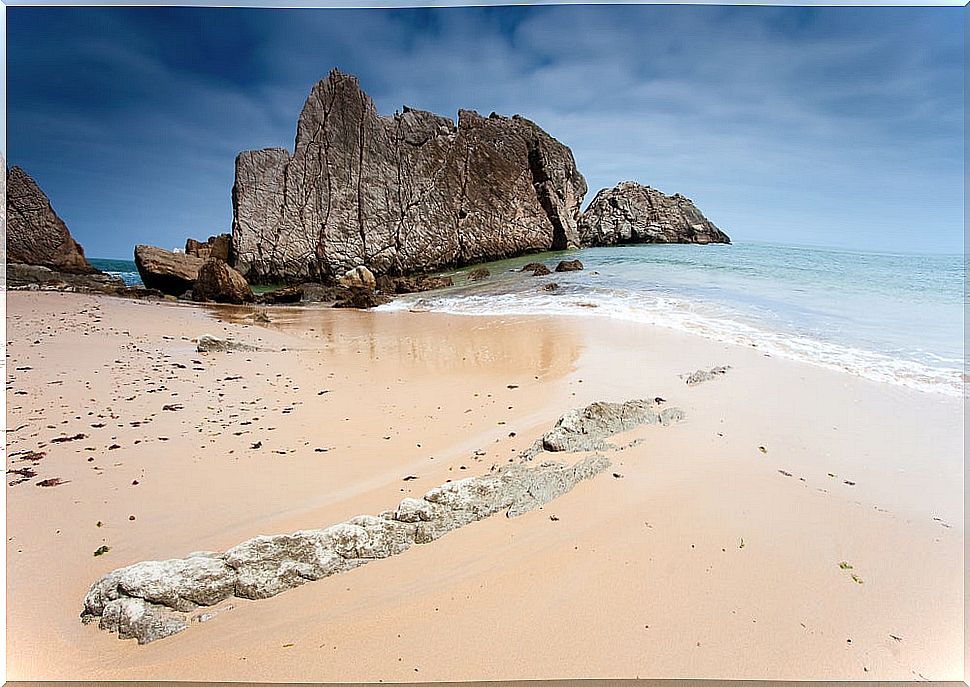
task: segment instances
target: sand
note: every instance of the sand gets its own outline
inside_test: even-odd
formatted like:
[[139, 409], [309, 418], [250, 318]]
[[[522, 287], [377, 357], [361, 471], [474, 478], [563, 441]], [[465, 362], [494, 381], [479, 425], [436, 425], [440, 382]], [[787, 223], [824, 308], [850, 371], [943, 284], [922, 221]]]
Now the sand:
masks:
[[[7, 469], [34, 468], [36, 477], [7, 488], [7, 679], [88, 679], [388, 681], [612, 677], [823, 679], [963, 679], [963, 401], [882, 384], [661, 328], [588, 318], [480, 318], [432, 314], [265, 308], [271, 323], [252, 323], [253, 308], [207, 308], [72, 294], [15, 292], [7, 293]], [[614, 469], [522, 518], [492, 517], [402, 554], [256, 602], [232, 599], [213, 620], [144, 647], [79, 623], [82, 598], [93, 581], [109, 570], [142, 560], [180, 557], [197, 550], [223, 550], [249, 537], [321, 526], [381, 510], [448, 480], [486, 472], [526, 447], [565, 411], [592, 401], [658, 396], [686, 410], [686, 421], [668, 428], [647, 427], [628, 436], [645, 442], [613, 456]], [[256, 353], [198, 354], [191, 340], [206, 332], [274, 349]], [[714, 365], [731, 365], [726, 376], [689, 388], [678, 375]], [[22, 451], [46, 452], [39, 461], [22, 461]], [[44, 488], [35, 483], [54, 477], [64, 483]]]

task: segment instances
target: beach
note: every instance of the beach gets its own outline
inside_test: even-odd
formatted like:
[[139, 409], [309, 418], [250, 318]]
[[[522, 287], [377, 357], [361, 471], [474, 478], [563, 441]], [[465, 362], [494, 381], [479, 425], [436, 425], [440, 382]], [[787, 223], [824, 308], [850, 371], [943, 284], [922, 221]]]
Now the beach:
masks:
[[[185, 305], [66, 293], [7, 292], [7, 470], [32, 469], [37, 474], [7, 488], [7, 679], [114, 680], [408, 681], [566, 678], [963, 679], [963, 399], [887, 383], [647, 323], [564, 315], [473, 316], [425, 312]], [[610, 454], [612, 468], [520, 518], [495, 515], [401, 554], [261, 600], [230, 599], [214, 606], [215, 618], [143, 647], [80, 622], [83, 597], [101, 575], [131, 563], [227, 549], [256, 535], [292, 532], [380, 512], [452, 479], [484, 474], [525, 450], [565, 412], [592, 402], [658, 398], [684, 411], [684, 419], [665, 428], [651, 424], [614, 440], [643, 442]], [[206, 333], [266, 350], [199, 354], [193, 340]], [[728, 365], [727, 373], [689, 387], [683, 374]]]

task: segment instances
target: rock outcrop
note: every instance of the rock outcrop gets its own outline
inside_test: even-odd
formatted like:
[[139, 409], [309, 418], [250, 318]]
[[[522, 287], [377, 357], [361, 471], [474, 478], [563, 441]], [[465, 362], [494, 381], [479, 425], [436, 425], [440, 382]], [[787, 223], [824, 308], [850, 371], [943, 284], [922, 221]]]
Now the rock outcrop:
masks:
[[680, 376], [685, 380], [686, 385], [692, 386], [715, 379], [727, 373], [731, 368], [731, 366], [717, 366], [707, 369], [700, 369], [691, 373]]
[[237, 304], [252, 303], [256, 298], [244, 277], [226, 263], [219, 259], [213, 258], [206, 261], [199, 270], [197, 278], [193, 288], [193, 299], [197, 301]]
[[69, 273], [56, 271], [44, 266], [13, 263], [6, 265], [6, 287], [12, 290], [46, 290], [92, 292], [126, 295], [128, 290], [121, 278], [97, 271], [93, 273]]
[[683, 418], [683, 411], [673, 406], [664, 407], [663, 400], [638, 399], [621, 403], [597, 402], [583, 408], [570, 411], [561, 417], [554, 428], [545, 433], [523, 457], [529, 458], [542, 452], [564, 452], [611, 450], [617, 448], [605, 440], [614, 435], [647, 424], [659, 424], [665, 426]]
[[196, 351], [202, 353], [222, 353], [239, 351], [244, 352], [253, 352], [266, 350], [253, 345], [226, 339], [222, 339], [208, 334], [204, 334], [198, 337]]
[[206, 261], [200, 257], [169, 251], [155, 246], [137, 245], [134, 250], [135, 263], [145, 287], [156, 289], [170, 295], [179, 296], [193, 288], [202, 267]]
[[579, 220], [578, 227], [581, 241], [584, 246], [604, 246], [628, 243], [730, 243], [729, 237], [705, 217], [689, 199], [679, 194], [668, 196], [653, 188], [629, 181], [620, 183], [616, 187], [599, 191]]
[[[267, 598], [303, 584], [402, 553], [413, 545], [429, 543], [460, 527], [504, 511], [511, 518], [544, 505], [607, 469], [612, 464], [604, 454], [593, 454], [570, 464], [552, 461], [530, 462], [546, 442], [543, 438], [538, 449], [522, 455], [519, 461], [482, 475], [447, 483], [426, 492], [422, 498], [404, 498], [395, 509], [376, 516], [365, 515], [322, 529], [303, 530], [288, 534], [254, 537], [220, 554], [203, 552], [181, 559], [141, 562], [107, 573], [91, 587], [83, 602], [82, 622], [99, 622], [99, 627], [124, 639], [136, 639], [141, 645], [186, 630], [191, 613], [202, 607], [210, 607], [232, 596], [249, 599]], [[594, 444], [614, 451], [618, 448], [601, 442], [607, 437], [645, 423], [674, 420], [676, 409], [655, 410], [658, 402], [634, 401], [624, 404], [598, 403], [563, 416], [553, 431], [560, 440], [551, 449], [557, 451], [588, 451]]]
[[353, 267], [365, 266], [377, 276], [415, 274], [502, 258], [530, 252], [579, 246], [577, 219], [587, 184], [576, 168], [571, 151], [529, 120], [521, 117], [483, 116], [468, 110], [458, 112], [458, 121], [407, 107], [393, 116], [380, 116], [355, 77], [334, 71], [313, 87], [299, 118], [294, 153], [278, 148], [244, 152], [237, 157], [233, 202], [233, 257], [235, 266], [252, 282], [314, 280], [329, 283]]
[[576, 259], [572, 260], [564, 260], [559, 262], [555, 268], [555, 272], [559, 272], [580, 271], [584, 270], [584, 265], [580, 260]]
[[201, 258], [206, 260], [211, 259], [216, 259], [227, 263], [231, 261], [231, 243], [232, 239], [231, 235], [226, 233], [215, 236], [210, 236], [206, 242], [200, 242], [191, 238], [187, 239], [185, 247], [185, 254]]
[[54, 210], [48, 198], [34, 180], [20, 167], [14, 166], [7, 171], [6, 182], [6, 263], [42, 266], [57, 272], [72, 274], [99, 274], [98, 270], [89, 264], [80, 245], [74, 240], [65, 224]]

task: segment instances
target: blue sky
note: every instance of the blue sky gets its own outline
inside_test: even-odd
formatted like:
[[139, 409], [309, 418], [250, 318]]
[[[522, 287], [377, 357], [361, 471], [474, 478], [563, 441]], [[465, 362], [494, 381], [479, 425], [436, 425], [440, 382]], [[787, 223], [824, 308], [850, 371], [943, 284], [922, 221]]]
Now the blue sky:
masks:
[[590, 187], [587, 204], [598, 189], [629, 179], [688, 196], [734, 239], [900, 251], [959, 252], [963, 251], [963, 8], [812, 8], [625, 5], [407, 9], [7, 8], [7, 149], [9, 163], [21, 165], [38, 180], [89, 256], [129, 258], [136, 242], [172, 247], [230, 229], [234, 156], [241, 150], [275, 146], [292, 148], [298, 114], [312, 85], [333, 67], [356, 74], [383, 114], [405, 105], [454, 116], [460, 107], [528, 116], [571, 147]]

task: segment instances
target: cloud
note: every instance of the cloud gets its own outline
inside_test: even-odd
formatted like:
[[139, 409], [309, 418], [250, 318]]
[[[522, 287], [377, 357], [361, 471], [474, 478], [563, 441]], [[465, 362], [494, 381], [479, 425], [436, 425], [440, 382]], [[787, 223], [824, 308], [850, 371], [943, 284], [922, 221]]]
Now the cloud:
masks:
[[8, 15], [10, 158], [35, 173], [90, 254], [127, 256], [137, 240], [176, 245], [189, 236], [228, 230], [234, 154], [242, 149], [292, 145], [298, 113], [311, 86], [334, 66], [356, 74], [384, 114], [408, 105], [454, 116], [460, 107], [528, 116], [572, 148], [593, 192], [627, 178], [686, 194], [735, 237], [809, 243], [905, 248], [932, 225], [931, 249], [962, 249], [963, 126], [962, 49], [959, 9], [746, 8], [639, 6], [560, 6], [419, 10], [11, 9]]

